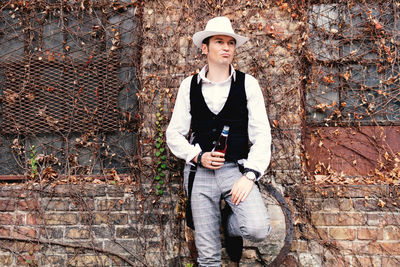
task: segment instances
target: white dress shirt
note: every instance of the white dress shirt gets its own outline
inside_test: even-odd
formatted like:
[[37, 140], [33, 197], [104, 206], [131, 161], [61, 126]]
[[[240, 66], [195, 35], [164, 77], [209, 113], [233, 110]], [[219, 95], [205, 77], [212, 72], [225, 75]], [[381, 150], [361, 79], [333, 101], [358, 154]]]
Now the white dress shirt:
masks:
[[[271, 140], [270, 127], [265, 107], [264, 99], [258, 82], [252, 75], [245, 74], [245, 89], [247, 100], [247, 106], [249, 119], [248, 126], [248, 133], [251, 144], [248, 158], [241, 161], [245, 168], [253, 169], [263, 174], [267, 168], [270, 162], [271, 152]], [[192, 76], [183, 79], [178, 92], [174, 109], [166, 134], [167, 143], [173, 154], [179, 158], [183, 159], [189, 164], [193, 158], [201, 152], [199, 144], [192, 145], [186, 137], [189, 132], [191, 123], [190, 104], [190, 88]], [[199, 73], [197, 82], [202, 81], [202, 93], [209, 109], [216, 115], [221, 111], [227, 99], [230, 90], [231, 80], [236, 78], [236, 73], [232, 66], [230, 75], [226, 81], [215, 83], [206, 78], [206, 74], [208, 70], [207, 64]]]

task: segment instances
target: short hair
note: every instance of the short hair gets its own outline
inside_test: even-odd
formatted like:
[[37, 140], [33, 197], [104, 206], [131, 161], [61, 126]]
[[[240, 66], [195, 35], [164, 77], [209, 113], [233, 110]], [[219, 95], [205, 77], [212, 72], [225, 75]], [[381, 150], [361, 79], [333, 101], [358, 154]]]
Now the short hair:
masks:
[[204, 39], [203, 39], [202, 43], [207, 45], [208, 47], [209, 43], [209, 42], [212, 36], [210, 36], [208, 37]]
[[[203, 38], [202, 44], [206, 44], [208, 47], [211, 37], [212, 37], [214, 36], [210, 36], [208, 37], [204, 39]], [[234, 37], [233, 39], [236, 45], [236, 40]]]

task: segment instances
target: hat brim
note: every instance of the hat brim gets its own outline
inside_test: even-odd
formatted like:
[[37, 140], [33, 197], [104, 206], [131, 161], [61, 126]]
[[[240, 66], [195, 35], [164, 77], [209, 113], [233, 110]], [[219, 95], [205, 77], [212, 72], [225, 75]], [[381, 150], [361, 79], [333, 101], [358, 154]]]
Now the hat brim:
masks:
[[211, 31], [199, 31], [201, 32], [196, 32], [193, 36], [193, 42], [197, 47], [201, 48], [202, 42], [205, 39], [212, 36], [218, 35], [222, 35], [229, 36], [235, 39], [236, 43], [235, 47], [237, 48], [241, 46], [247, 41], [249, 40], [249, 38], [235, 34], [225, 32]]

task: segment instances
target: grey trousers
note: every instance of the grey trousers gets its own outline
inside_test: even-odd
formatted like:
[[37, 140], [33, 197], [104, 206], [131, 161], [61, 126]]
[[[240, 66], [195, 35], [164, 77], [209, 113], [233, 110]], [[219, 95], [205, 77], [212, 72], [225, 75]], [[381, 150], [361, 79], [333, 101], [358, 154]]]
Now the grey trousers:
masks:
[[[214, 267], [221, 266], [221, 251], [220, 228], [221, 219], [220, 208], [220, 202], [223, 198], [232, 209], [233, 213], [228, 219], [228, 231], [231, 236], [241, 236], [254, 242], [258, 242], [264, 240], [270, 232], [270, 218], [260, 193], [257, 186], [253, 186], [252, 190], [246, 199], [237, 206], [232, 203], [231, 198], [229, 194], [235, 182], [242, 176], [236, 163], [228, 162], [220, 169], [215, 171], [200, 167], [197, 168], [192, 191], [191, 202], [193, 218], [195, 229], [195, 242], [198, 252], [198, 260], [199, 266]], [[187, 193], [188, 190], [188, 178], [191, 166], [187, 165], [184, 171], [184, 184]]]

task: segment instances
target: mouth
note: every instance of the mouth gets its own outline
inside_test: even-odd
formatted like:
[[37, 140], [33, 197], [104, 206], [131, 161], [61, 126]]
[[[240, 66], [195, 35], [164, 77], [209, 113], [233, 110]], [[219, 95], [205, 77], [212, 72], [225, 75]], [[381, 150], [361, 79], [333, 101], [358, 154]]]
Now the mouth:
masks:
[[224, 53], [220, 55], [223, 57], [229, 57], [231, 55], [228, 53]]

